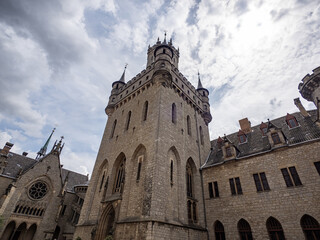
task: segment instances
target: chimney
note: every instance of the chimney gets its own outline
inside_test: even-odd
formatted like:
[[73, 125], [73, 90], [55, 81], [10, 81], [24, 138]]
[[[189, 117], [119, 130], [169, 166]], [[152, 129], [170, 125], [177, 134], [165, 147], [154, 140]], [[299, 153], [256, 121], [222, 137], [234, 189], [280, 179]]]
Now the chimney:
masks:
[[299, 98], [295, 98], [294, 100], [294, 104], [296, 105], [300, 112], [304, 117], [310, 117], [309, 113], [308, 113], [302, 104]]
[[242, 131], [246, 134], [250, 133], [252, 131], [251, 128], [251, 122], [247, 119], [249, 118], [245, 118], [240, 120], [239, 121], [240, 127]]
[[22, 154], [23, 156], [27, 156], [29, 154], [27, 152], [23, 152]]
[[0, 156], [1, 155], [7, 156], [8, 155], [10, 150], [14, 144], [10, 143], [11, 142], [6, 142], [5, 146], [4, 147], [0, 152]]

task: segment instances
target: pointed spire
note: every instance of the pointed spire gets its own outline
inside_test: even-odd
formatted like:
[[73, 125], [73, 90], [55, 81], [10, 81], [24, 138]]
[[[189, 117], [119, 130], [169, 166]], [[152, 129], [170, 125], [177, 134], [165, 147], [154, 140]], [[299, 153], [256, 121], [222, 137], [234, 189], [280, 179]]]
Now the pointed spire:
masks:
[[125, 83], [125, 72], [128, 64], [126, 62], [125, 67], [123, 73], [120, 79], [119, 78], [119, 82], [121, 82]]
[[197, 89], [203, 89], [203, 87], [201, 82], [199, 70], [198, 72], [198, 85]]
[[159, 38], [158, 36], [156, 44], [160, 44], [161, 43]]
[[39, 151], [37, 154], [36, 159], [37, 160], [42, 157], [46, 154], [47, 148], [51, 139], [51, 138], [53, 134], [56, 129], [57, 128], [53, 128], [53, 129], [49, 137], [44, 145]]

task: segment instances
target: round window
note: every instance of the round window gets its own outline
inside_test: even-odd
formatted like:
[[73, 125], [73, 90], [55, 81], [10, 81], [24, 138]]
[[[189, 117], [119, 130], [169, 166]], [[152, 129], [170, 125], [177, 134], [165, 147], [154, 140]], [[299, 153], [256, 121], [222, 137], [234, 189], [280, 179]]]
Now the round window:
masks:
[[43, 198], [46, 194], [48, 190], [47, 184], [41, 181], [38, 181], [33, 184], [32, 185], [29, 189], [29, 196], [33, 199], [38, 200]]

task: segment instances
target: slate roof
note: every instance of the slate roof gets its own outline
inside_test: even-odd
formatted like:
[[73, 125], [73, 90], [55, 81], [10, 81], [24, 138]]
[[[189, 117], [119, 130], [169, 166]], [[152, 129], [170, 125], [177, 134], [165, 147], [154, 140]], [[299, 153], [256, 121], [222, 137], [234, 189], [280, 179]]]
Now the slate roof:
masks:
[[[38, 162], [37, 160], [18, 154], [11, 152], [9, 152], [8, 157], [6, 160], [8, 164], [7, 165], [4, 170], [4, 172], [0, 175], [4, 176], [3, 175], [8, 177], [15, 178], [14, 179], [18, 177], [18, 173], [22, 170], [22, 174], [29, 169]], [[68, 173], [69, 173], [67, 186], [67, 190], [69, 191], [73, 191], [73, 187], [76, 185], [83, 185], [88, 184], [88, 179], [87, 175], [85, 175], [78, 173], [62, 168], [62, 178], [63, 182], [64, 182]]]
[[[284, 135], [287, 142], [286, 146], [290, 146], [312, 140], [320, 139], [320, 127], [314, 123], [317, 118], [317, 110], [308, 111], [311, 117], [303, 117], [300, 112], [298, 112], [291, 114], [295, 117], [299, 124], [299, 126], [294, 128], [289, 128], [286, 121], [286, 116], [281, 117], [270, 121], [275, 127], [280, 129]], [[260, 124], [252, 127], [252, 132], [246, 134], [247, 138], [247, 142], [243, 143], [239, 143], [238, 132], [236, 132], [226, 136], [229, 141], [233, 143], [237, 150], [237, 155], [236, 159], [240, 159], [256, 154], [260, 154], [271, 151], [271, 146], [268, 140], [268, 137], [263, 135], [260, 129]], [[204, 168], [224, 163], [224, 160], [222, 150], [218, 148], [217, 141], [219, 139], [214, 139], [216, 140], [211, 141], [211, 147], [212, 149], [206, 162], [202, 168]]]
[[68, 175], [67, 190], [73, 192], [73, 188], [74, 186], [83, 185], [88, 185], [88, 177], [89, 176], [78, 173], [62, 168], [62, 175], [63, 183], [65, 180], [67, 175]]

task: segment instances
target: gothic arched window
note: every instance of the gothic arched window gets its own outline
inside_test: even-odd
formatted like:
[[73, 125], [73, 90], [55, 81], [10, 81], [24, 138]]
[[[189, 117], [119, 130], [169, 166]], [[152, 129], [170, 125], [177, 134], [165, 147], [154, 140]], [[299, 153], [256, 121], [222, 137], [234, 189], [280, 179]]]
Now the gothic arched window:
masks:
[[116, 126], [117, 122], [117, 120], [115, 120], [113, 124], [110, 136], [110, 138], [113, 138]]
[[170, 167], [170, 182], [172, 186], [173, 184], [173, 160], [171, 160]]
[[172, 123], [176, 123], [176, 117], [177, 119], [176, 112], [176, 106], [174, 102], [172, 105]]
[[190, 164], [188, 161], [186, 168], [186, 176], [187, 180], [186, 178], [187, 188], [187, 196], [189, 197], [193, 197], [193, 178], [192, 169]]
[[238, 230], [240, 235], [240, 239], [243, 240], [251, 240], [253, 239], [250, 225], [249, 224], [246, 220], [242, 219], [240, 221], [239, 219], [238, 226]]
[[187, 131], [188, 135], [191, 135], [191, 122], [189, 114], [187, 117]]
[[214, 225], [215, 237], [216, 240], [225, 240], [225, 235], [224, 228], [223, 224], [219, 221], [216, 221]]
[[147, 100], [144, 104], [143, 111], [143, 119], [142, 117], [143, 121], [145, 121], [147, 120], [148, 108], [148, 102]]
[[301, 222], [301, 226], [306, 238], [306, 240], [316, 240], [320, 239], [320, 226], [316, 219], [308, 215], [304, 215], [301, 219], [300, 224]]
[[117, 171], [115, 180], [114, 191], [113, 191], [114, 193], [118, 192], [122, 193], [125, 179], [125, 163], [126, 159], [124, 158], [120, 163], [118, 168]]
[[267, 221], [267, 228], [269, 235], [270, 240], [285, 240], [285, 238], [283, 230], [281, 225], [279, 221], [276, 219], [272, 217], [269, 217]]
[[129, 111], [127, 117], [126, 126], [125, 130], [128, 130], [130, 125], [131, 115], [131, 111]]

